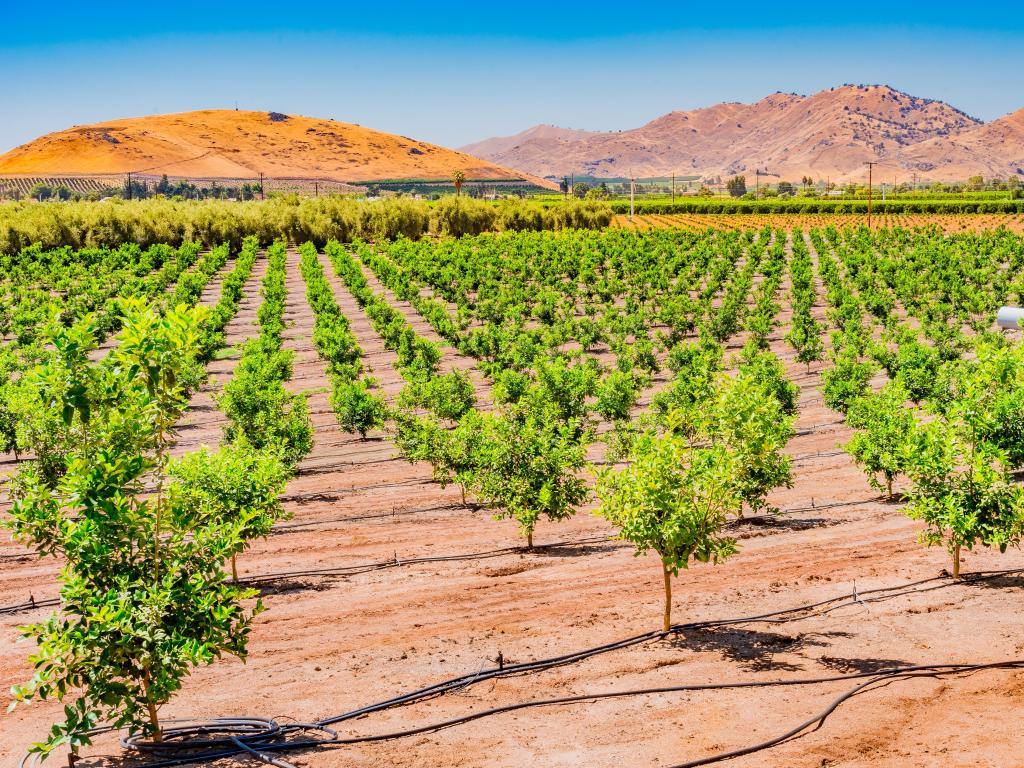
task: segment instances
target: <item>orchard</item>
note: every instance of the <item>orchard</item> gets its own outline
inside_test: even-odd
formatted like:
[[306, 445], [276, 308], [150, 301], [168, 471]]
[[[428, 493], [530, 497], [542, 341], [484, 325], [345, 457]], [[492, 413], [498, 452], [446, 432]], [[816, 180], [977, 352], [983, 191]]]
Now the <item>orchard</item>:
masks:
[[[577, 203], [537, 211], [517, 202], [489, 208], [460, 197], [436, 205], [273, 202], [259, 218], [206, 221], [182, 205], [153, 203], [179, 223], [176, 236], [140, 223], [138, 242], [47, 242], [37, 220], [12, 218], [0, 252], [0, 470], [5, 474], [0, 549], [0, 674], [13, 691], [9, 753], [97, 758], [125, 754], [155, 765], [198, 763], [235, 755], [324, 766], [343, 753], [368, 761], [443, 764], [482, 739], [521, 745], [573, 726], [583, 702], [617, 701], [623, 715], [592, 709], [583, 720], [652, 760], [721, 761], [762, 723], [694, 724], [684, 694], [708, 708], [749, 686], [875, 685], [920, 677], [1017, 668], [1008, 620], [1024, 531], [1024, 352], [1020, 332], [995, 329], [998, 307], [1024, 303], [1024, 237], [1008, 227], [917, 226], [916, 212], [892, 212], [892, 226], [870, 229], [836, 216], [748, 214], [657, 213], [607, 228], [610, 212]], [[646, 723], [661, 710], [687, 727], [693, 744], [658, 742]], [[783, 704], [764, 716], [768, 737], [807, 717]], [[782, 747], [770, 739], [755, 749], [822, 750], [817, 730]], [[849, 703], [884, 718], [886, 693]], [[943, 626], [977, 626], [979, 636], [940, 637]], [[91, 238], [88, 222], [71, 223], [65, 237]]]

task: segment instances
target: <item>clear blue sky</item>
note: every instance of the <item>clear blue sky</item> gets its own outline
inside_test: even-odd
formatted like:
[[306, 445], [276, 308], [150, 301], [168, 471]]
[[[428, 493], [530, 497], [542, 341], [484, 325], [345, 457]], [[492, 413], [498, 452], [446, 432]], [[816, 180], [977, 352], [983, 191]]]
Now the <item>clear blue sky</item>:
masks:
[[689, 109], [723, 101], [752, 101], [777, 90], [808, 93], [844, 83], [885, 83], [918, 96], [942, 99], [986, 121], [1024, 106], [1024, 13], [1018, 3], [925, 3], [771, 2], [573, 3], [529, 0], [462, 4], [438, 2], [217, 2], [29, 2], [0, 1], [0, 151], [69, 125], [120, 117], [205, 108], [262, 109], [345, 120], [450, 146], [518, 131], [541, 122], [579, 128], [611, 130], [634, 127], [673, 109]]

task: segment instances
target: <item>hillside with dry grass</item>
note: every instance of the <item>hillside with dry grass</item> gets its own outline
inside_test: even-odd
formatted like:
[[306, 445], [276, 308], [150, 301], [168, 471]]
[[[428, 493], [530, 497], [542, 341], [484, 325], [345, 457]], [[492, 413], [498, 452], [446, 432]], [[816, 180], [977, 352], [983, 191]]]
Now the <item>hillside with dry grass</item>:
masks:
[[206, 110], [200, 111], [122, 119], [71, 128], [42, 136], [0, 156], [0, 174], [35, 176], [99, 175], [132, 173], [220, 179], [252, 178], [261, 174], [276, 178], [297, 178], [355, 182], [401, 179], [448, 180], [455, 169], [463, 171], [468, 180], [521, 180], [525, 174], [465, 154], [417, 140], [338, 121], [254, 111]]
[[805, 175], [834, 181], [861, 180], [866, 174], [865, 163], [876, 162], [878, 178], [954, 180], [974, 175], [1009, 176], [1024, 168], [1024, 114], [1018, 113], [986, 124], [943, 102], [915, 97], [886, 86], [856, 86], [848, 85], [806, 96], [776, 93], [751, 104], [723, 103], [697, 110], [672, 112], [635, 129], [616, 132], [592, 132], [537, 126], [514, 136], [489, 139], [463, 147], [463, 151], [527, 173], [556, 177], [569, 173], [602, 177], [692, 175], [708, 177], [753, 174], [756, 169], [771, 171], [793, 181]]

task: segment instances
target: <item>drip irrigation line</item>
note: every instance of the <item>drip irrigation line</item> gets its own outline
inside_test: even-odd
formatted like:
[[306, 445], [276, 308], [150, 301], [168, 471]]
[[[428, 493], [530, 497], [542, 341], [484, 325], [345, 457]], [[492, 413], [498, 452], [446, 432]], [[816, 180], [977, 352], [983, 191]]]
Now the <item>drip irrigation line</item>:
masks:
[[[514, 546], [485, 551], [447, 555], [413, 557], [404, 559], [396, 555], [394, 559], [352, 566], [341, 566], [257, 574], [241, 578], [239, 584], [261, 584], [287, 578], [312, 577], [348, 576], [415, 565], [448, 562], [459, 562], [489, 559], [515, 554], [541, 554], [553, 549], [612, 542], [617, 541], [609, 536], [602, 535], [570, 540], [565, 540], [535, 546], [531, 549], [524, 546]], [[7, 606], [0, 606], [0, 615], [13, 614], [37, 608], [58, 606], [60, 602], [58, 598], [49, 598], [41, 600], [31, 600]]]
[[[411, 728], [377, 734], [341, 737], [329, 726], [411, 702], [409, 697], [400, 697], [315, 722], [280, 726], [275, 721], [261, 718], [228, 718], [166, 731], [164, 743], [156, 744], [131, 737], [121, 740], [125, 747], [166, 758], [146, 764], [143, 768], [162, 768], [217, 759], [247, 753], [279, 768], [294, 768], [289, 764], [266, 753], [346, 746], [395, 740], [439, 731], [482, 719], [521, 710], [592, 702], [609, 699], [672, 693], [820, 685], [855, 680], [863, 681], [833, 699], [824, 709], [778, 736], [736, 749], [677, 764], [671, 768], [695, 768], [766, 750], [796, 737], [813, 727], [819, 727], [840, 706], [862, 692], [894, 682], [925, 677], [935, 678], [995, 669], [1024, 669], [1024, 659], [987, 663], [951, 663], [908, 665], [885, 670], [818, 677], [661, 686], [582, 694], [506, 704]], [[316, 730], [325, 734], [324, 738], [306, 738], [287, 740], [287, 736]], [[458, 687], [465, 687], [488, 676], [479, 672]], [[674, 629], [667, 632], [653, 632], [639, 637], [648, 638], [669, 635]], [[624, 646], [620, 643], [601, 647], [611, 650]], [[209, 733], [222, 733], [220, 737], [208, 738]]]
[[0, 615], [10, 615], [38, 608], [47, 607], [53, 607], [59, 605], [59, 598], [50, 598], [39, 600], [30, 597], [30, 599], [21, 603], [0, 607]]
[[[829, 422], [813, 425], [793, 432], [795, 437], [812, 435], [817, 434], [821, 434], [825, 432], [826, 428], [834, 428], [839, 427], [845, 424], [845, 421], [841, 420], [837, 421]], [[830, 431], [836, 431], [832, 429]]]
[[791, 463], [801, 462], [819, 458], [829, 458], [847, 454], [846, 450], [835, 450], [831, 451], [822, 451], [798, 455], [791, 458]]
[[328, 567], [320, 569], [310, 569], [262, 574], [242, 579], [242, 583], [260, 583], [285, 578], [293, 578], [309, 576], [338, 576], [351, 575], [412, 565], [447, 562], [456, 562], [487, 559], [513, 554], [542, 553], [551, 549], [615, 541], [609, 536], [594, 536], [580, 539], [562, 541], [535, 546], [531, 549], [523, 546], [514, 546], [479, 552], [444, 555], [415, 557], [403, 559], [397, 556], [390, 560], [353, 566]]
[[893, 682], [924, 677], [934, 678], [993, 669], [1024, 669], [1024, 659], [983, 664], [961, 664], [923, 665], [901, 668], [875, 673], [864, 673], [845, 677], [850, 679], [869, 674], [870, 678], [838, 696], [823, 710], [780, 735], [745, 747], [716, 754], [674, 765], [669, 768], [695, 768], [725, 761], [771, 748], [796, 737], [813, 727], [820, 727], [830, 715], [844, 703], [870, 688], [883, 686]]
[[820, 724], [843, 703], [868, 688], [899, 680], [920, 677], [934, 677], [1000, 668], [1024, 669], [1024, 659], [982, 664], [944, 664], [908, 666], [873, 672], [862, 672], [845, 675], [760, 681], [736, 681], [732, 682], [650, 687], [584, 694], [514, 703], [477, 711], [453, 718], [407, 729], [372, 735], [344, 737], [326, 742], [322, 746], [340, 746], [393, 740], [435, 732], [481, 719], [511, 712], [540, 707], [559, 706], [610, 699], [671, 693], [819, 685], [861, 679], [865, 680], [832, 701], [825, 709], [779, 736], [753, 745], [679, 764], [672, 768], [693, 768], [737, 757], [766, 749], [792, 738], [816, 724]]
[[383, 519], [430, 512], [461, 509], [464, 505], [457, 503], [437, 505], [390, 511], [392, 512], [370, 513], [359, 515], [338, 517], [319, 520], [303, 521], [275, 524], [272, 528], [272, 532], [282, 532], [294, 529], [313, 527], [334, 523], [360, 521], [374, 519]]

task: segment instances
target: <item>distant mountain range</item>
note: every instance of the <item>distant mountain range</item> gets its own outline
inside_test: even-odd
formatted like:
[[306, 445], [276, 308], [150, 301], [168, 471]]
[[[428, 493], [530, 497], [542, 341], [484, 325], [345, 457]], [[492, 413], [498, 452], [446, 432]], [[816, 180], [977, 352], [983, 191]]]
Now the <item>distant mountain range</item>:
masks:
[[0, 155], [0, 174], [46, 177], [119, 175], [128, 173], [206, 178], [251, 179], [261, 174], [276, 178], [333, 180], [353, 183], [401, 179], [450, 181], [454, 170], [460, 170], [471, 180], [511, 181], [525, 175], [456, 151], [402, 136], [385, 133], [349, 123], [270, 112], [226, 110], [199, 111], [121, 119], [71, 128], [48, 134]]
[[767, 171], [791, 182], [806, 176], [838, 182], [866, 180], [866, 162], [876, 162], [875, 181], [942, 180], [962, 180], [974, 175], [1005, 177], [1024, 173], [1024, 108], [987, 124], [941, 101], [918, 98], [884, 85], [859, 86], [845, 85], [808, 96], [776, 93], [752, 104], [724, 103], [696, 110], [671, 112], [638, 128], [616, 132], [595, 132], [540, 125], [510, 137], [491, 138], [462, 147], [461, 151], [522, 172], [550, 178], [571, 174], [600, 177], [727, 176]]

